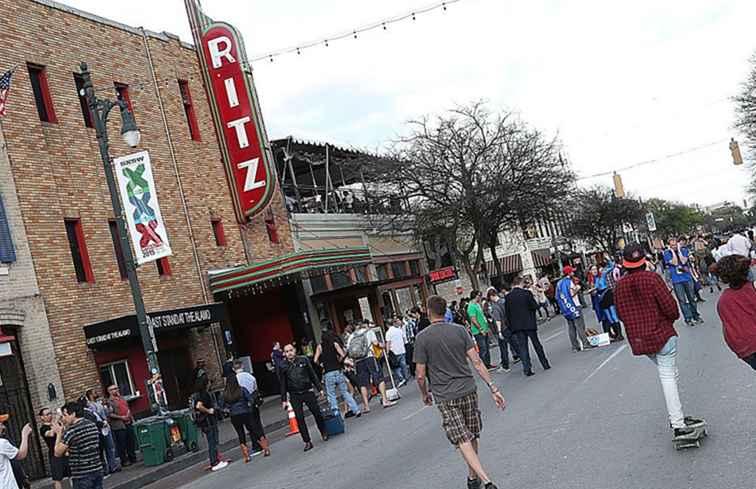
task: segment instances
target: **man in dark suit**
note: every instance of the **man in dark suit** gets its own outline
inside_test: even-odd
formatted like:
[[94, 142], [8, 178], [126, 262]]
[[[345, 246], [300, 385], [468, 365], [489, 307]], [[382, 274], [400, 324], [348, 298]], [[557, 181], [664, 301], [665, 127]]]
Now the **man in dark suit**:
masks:
[[521, 361], [526, 376], [534, 375], [531, 365], [528, 338], [532, 344], [545, 371], [551, 368], [538, 337], [537, 331], [536, 312], [539, 306], [531, 292], [522, 287], [523, 281], [522, 277], [516, 277], [512, 283], [513, 289], [506, 297], [506, 312], [507, 322], [517, 342]]

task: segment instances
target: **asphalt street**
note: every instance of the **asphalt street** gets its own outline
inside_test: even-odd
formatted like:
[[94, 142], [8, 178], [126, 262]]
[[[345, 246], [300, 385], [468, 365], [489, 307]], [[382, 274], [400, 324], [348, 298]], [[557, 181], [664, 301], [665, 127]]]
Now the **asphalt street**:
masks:
[[[536, 376], [525, 378], [520, 367], [494, 376], [509, 404], [504, 412], [496, 411], [484, 385], [479, 386], [483, 419], [482, 461], [501, 488], [555, 489], [616, 488], [668, 489], [756, 487], [756, 423], [752, 414], [756, 404], [755, 373], [725, 347], [715, 309], [716, 296], [705, 294], [707, 301], [701, 308], [706, 324], [692, 328], [679, 321], [676, 325], [681, 338], [679, 357], [681, 393], [685, 414], [705, 417], [709, 424], [709, 435], [700, 449], [675, 450], [655, 366], [645, 357], [633, 357], [625, 341], [584, 353], [571, 352], [564, 321], [560, 316], [541, 326], [540, 335], [553, 369], [545, 373], [536, 362]], [[304, 454], [300, 437], [284, 438], [273, 444], [273, 456], [244, 465], [238, 459], [222, 472], [209, 473], [196, 466], [157, 483], [156, 488], [186, 487], [195, 489], [242, 488], [286, 489], [313, 487], [333, 489], [372, 488], [426, 489], [431, 488], [465, 488], [466, 467], [442, 434], [437, 408], [424, 408], [414, 383], [402, 389], [403, 398], [397, 406], [383, 411], [375, 399], [371, 414], [347, 422], [347, 433], [325, 442], [316, 441], [316, 449]], [[596, 327], [592, 311], [586, 310], [589, 326]]]

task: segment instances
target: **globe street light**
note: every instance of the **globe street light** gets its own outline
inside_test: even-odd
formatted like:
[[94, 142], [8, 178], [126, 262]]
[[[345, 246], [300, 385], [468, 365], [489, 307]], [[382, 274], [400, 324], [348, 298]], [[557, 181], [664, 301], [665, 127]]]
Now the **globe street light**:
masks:
[[[135, 308], [135, 312], [142, 343], [148, 366], [150, 377], [157, 378], [160, 372], [156, 352], [153, 333], [149, 326], [141, 290], [136, 271], [131, 245], [129, 241], [123, 210], [118, 194], [117, 184], [109, 151], [109, 143], [107, 131], [107, 119], [111, 110], [117, 106], [120, 110], [122, 122], [121, 135], [128, 146], [133, 148], [139, 145], [141, 135], [127, 103], [123, 100], [114, 101], [97, 97], [91, 81], [91, 76], [86, 63], [82, 62], [80, 66], [83, 83], [81, 94], [86, 100], [91, 113], [108, 186], [122, 250], [128, 279]], [[158, 410], [157, 400], [148, 395], [153, 410]]]

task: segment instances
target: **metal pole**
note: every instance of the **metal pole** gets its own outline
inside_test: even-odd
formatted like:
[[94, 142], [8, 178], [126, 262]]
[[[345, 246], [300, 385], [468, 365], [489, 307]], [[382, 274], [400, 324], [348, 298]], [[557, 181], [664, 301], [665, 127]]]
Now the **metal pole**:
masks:
[[107, 118], [112, 108], [120, 105], [107, 99], [98, 99], [95, 94], [87, 64], [82, 62], [80, 67], [83, 81], [83, 88], [95, 128], [101, 157], [108, 186], [126, 268], [127, 276], [131, 291], [140, 335], [149, 370], [149, 376], [160, 373], [159, 367], [155, 350], [153, 334], [149, 325], [141, 290], [136, 271], [134, 259], [125, 224], [124, 214], [118, 194], [118, 190], [109, 152], [109, 144], [107, 130]]

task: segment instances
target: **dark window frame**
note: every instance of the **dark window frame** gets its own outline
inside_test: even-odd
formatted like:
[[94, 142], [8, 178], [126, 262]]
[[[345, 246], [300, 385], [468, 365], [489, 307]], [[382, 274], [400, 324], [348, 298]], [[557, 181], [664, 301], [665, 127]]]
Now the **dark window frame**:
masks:
[[65, 227], [72, 259], [76, 276], [79, 283], [94, 283], [95, 281], [83, 231], [81, 220], [77, 218], [64, 219]]
[[172, 271], [168, 257], [162, 257], [162, 258], [155, 260], [157, 270], [158, 274], [161, 278], [168, 278], [172, 276]]
[[93, 121], [93, 115], [89, 107], [87, 102], [86, 97], [81, 95], [84, 85], [84, 80], [83, 76], [79, 73], [74, 72], [73, 75], [75, 83], [77, 96], [79, 101], [80, 106], [85, 127], [90, 128], [94, 128]]
[[133, 114], [134, 113], [129, 91], [129, 85], [124, 83], [118, 82], [114, 82], [114, 87], [116, 94], [116, 98], [119, 100], [123, 99], [126, 103], [129, 111]]
[[211, 224], [216, 244], [219, 247], [223, 247], [227, 246], [227, 244], [224, 227], [223, 226], [222, 220], [218, 218], [213, 218], [215, 219], [211, 219]]
[[37, 110], [40, 121], [54, 124], [58, 122], [55, 112], [50, 92], [47, 74], [47, 70], [45, 66], [32, 63], [27, 63], [27, 69], [31, 84]]
[[178, 82], [180, 94], [186, 117], [190, 135], [190, 139], [197, 141], [201, 141], [201, 137], [192, 99], [188, 81], [179, 79]]
[[109, 220], [109, 227], [118, 269], [121, 280], [126, 280], [128, 277], [125, 259], [121, 243], [120, 236], [116, 220]]

